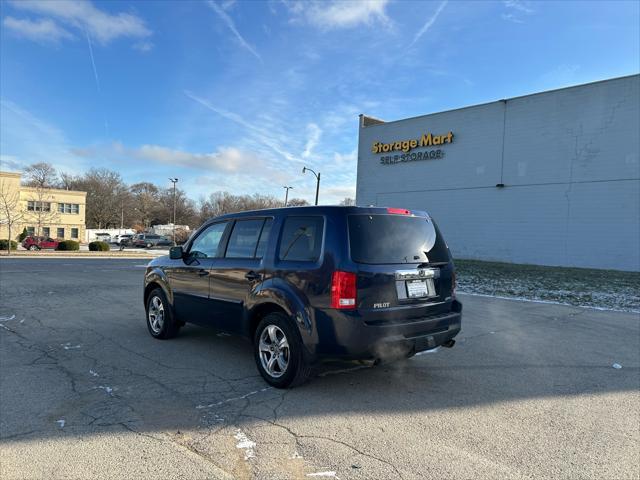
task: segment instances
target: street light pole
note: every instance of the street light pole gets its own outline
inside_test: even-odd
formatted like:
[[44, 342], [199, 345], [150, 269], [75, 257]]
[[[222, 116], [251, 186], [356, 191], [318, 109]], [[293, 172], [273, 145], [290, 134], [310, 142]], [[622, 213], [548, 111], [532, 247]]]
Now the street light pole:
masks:
[[288, 194], [290, 189], [293, 189], [293, 187], [289, 186], [284, 186], [282, 187], [286, 190], [285, 197], [284, 207], [286, 207], [288, 202]]
[[307, 171], [311, 171], [309, 172], [313, 173], [317, 180], [316, 188], [315, 203], [316, 207], [318, 204], [319, 190], [320, 184], [320, 180], [321, 176], [320, 172], [317, 173], [313, 170], [305, 166], [302, 171], [303, 175]]
[[176, 183], [178, 182], [178, 178], [169, 178], [169, 179], [173, 184], [173, 242], [175, 245], [176, 241], [176, 235], [175, 231], [176, 227]]

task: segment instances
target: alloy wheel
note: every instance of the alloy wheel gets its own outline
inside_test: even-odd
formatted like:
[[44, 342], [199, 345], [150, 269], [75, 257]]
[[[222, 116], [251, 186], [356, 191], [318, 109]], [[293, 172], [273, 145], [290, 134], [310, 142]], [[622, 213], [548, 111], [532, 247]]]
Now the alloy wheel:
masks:
[[157, 296], [153, 296], [149, 303], [148, 314], [148, 319], [150, 327], [154, 334], [158, 335], [161, 331], [164, 324], [164, 306], [161, 299]]
[[290, 350], [288, 341], [283, 331], [276, 325], [271, 324], [262, 330], [259, 341], [259, 354], [262, 366], [267, 373], [272, 377], [277, 378], [282, 376], [286, 371], [289, 364], [290, 356]]

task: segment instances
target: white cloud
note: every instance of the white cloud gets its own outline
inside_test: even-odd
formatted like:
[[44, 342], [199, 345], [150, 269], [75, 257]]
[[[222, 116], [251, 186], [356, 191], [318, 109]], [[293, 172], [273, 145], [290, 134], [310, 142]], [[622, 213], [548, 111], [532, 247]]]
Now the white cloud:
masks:
[[149, 52], [153, 49], [154, 45], [152, 42], [148, 41], [142, 41], [133, 44], [132, 48], [140, 52], [145, 53]]
[[232, 121], [246, 128], [256, 142], [268, 147], [280, 157], [290, 161], [301, 161], [286, 150], [282, 143], [278, 141], [272, 129], [266, 129], [255, 125], [245, 120], [243, 117], [236, 113], [224, 110], [213, 105], [207, 100], [193, 94], [192, 92], [185, 90], [184, 92], [186, 96], [208, 109], [227, 119]]
[[323, 29], [334, 29], [355, 27], [362, 24], [367, 25], [375, 23], [389, 24], [390, 20], [386, 13], [387, 0], [361, 0], [357, 1], [343, 0], [335, 0], [331, 2], [295, 2], [286, 4], [295, 21], [303, 20], [310, 24]]
[[323, 204], [337, 204], [341, 201], [346, 198], [355, 198], [356, 188], [355, 184], [350, 184], [348, 185], [337, 185], [326, 188], [321, 190], [321, 197], [323, 197]]
[[530, 14], [535, 11], [529, 6], [529, 2], [518, 0], [504, 0], [503, 4], [507, 8], [513, 9], [523, 13]]
[[501, 18], [506, 21], [520, 24], [524, 23], [523, 16], [534, 14], [534, 9], [529, 6], [529, 2], [525, 1], [517, 0], [504, 0], [503, 4], [507, 12], [501, 14]]
[[203, 169], [211, 169], [228, 172], [238, 172], [259, 166], [261, 162], [259, 158], [253, 154], [233, 147], [225, 147], [219, 148], [215, 153], [194, 153], [172, 149], [156, 145], [144, 145], [139, 148], [129, 150], [129, 153], [137, 158], [172, 165], [189, 167]]
[[431, 28], [437, 19], [440, 14], [447, 4], [449, 0], [444, 0], [438, 7], [434, 13], [429, 17], [423, 26], [416, 34], [413, 40], [409, 46], [412, 46]]
[[41, 19], [34, 21], [27, 19], [18, 19], [10, 16], [6, 16], [3, 21], [4, 26], [16, 35], [23, 38], [38, 42], [43, 42], [58, 43], [62, 40], [75, 38], [71, 33], [50, 19]]
[[[135, 15], [128, 13], [122, 13], [112, 14], [96, 8], [93, 4], [86, 0], [77, 1], [65, 0], [52, 1], [48, 0], [22, 0], [10, 2], [14, 8], [41, 15], [52, 17], [72, 28], [87, 32], [102, 45], [121, 37], [146, 38], [152, 34], [142, 19]], [[48, 18], [41, 21], [52, 20]]]
[[302, 154], [302, 158], [307, 158], [312, 154], [313, 150], [317, 145], [321, 137], [322, 131], [318, 125], [314, 123], [307, 124], [308, 138], [305, 148], [304, 152]]
[[357, 149], [355, 149], [349, 153], [343, 154], [336, 152], [334, 154], [334, 162], [344, 165], [345, 164], [352, 164], [355, 166], [357, 158]]
[[241, 46], [247, 50], [259, 60], [262, 62], [262, 58], [258, 53], [244, 38], [239, 32], [236, 27], [231, 17], [226, 13], [225, 9], [212, 0], [207, 3], [214, 11], [223, 21], [231, 31], [239, 42]]

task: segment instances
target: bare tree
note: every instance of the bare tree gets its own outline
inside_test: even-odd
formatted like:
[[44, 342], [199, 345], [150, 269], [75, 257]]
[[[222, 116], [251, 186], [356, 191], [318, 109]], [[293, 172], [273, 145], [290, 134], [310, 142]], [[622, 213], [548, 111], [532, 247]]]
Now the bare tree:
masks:
[[241, 211], [270, 208], [276, 208], [282, 206], [282, 201], [272, 196], [258, 194], [250, 195], [234, 195], [227, 192], [214, 192], [208, 198], [201, 197], [199, 203], [199, 212], [200, 222], [204, 222], [209, 218], [229, 213], [233, 213]]
[[348, 197], [346, 198], [344, 198], [339, 204], [339, 205], [344, 206], [355, 206], [355, 199]]
[[124, 202], [128, 200], [128, 190], [119, 173], [103, 168], [98, 169], [91, 169], [75, 183], [76, 187], [74, 187], [87, 192], [86, 205], [86, 220], [88, 228], [105, 228], [119, 226], [123, 220], [123, 216]]
[[0, 180], [0, 223], [5, 224], [8, 230], [8, 240], [7, 253], [10, 254], [11, 252], [12, 230], [14, 225], [18, 224], [24, 218], [24, 213], [20, 205], [19, 193], [19, 189], [11, 189], [9, 184], [3, 180]]
[[54, 188], [58, 182], [58, 175], [56, 170], [51, 164], [44, 162], [38, 162], [30, 165], [23, 170], [23, 185], [38, 188]]
[[137, 213], [136, 217], [139, 219], [145, 228], [149, 227], [154, 216], [157, 211], [159, 204], [159, 190], [154, 184], [147, 182], [141, 182], [131, 186], [130, 188], [134, 209]]
[[43, 230], [44, 225], [57, 222], [59, 218], [58, 212], [53, 205], [53, 196], [52, 196], [49, 188], [37, 186], [33, 186], [28, 194], [27, 203], [27, 209], [26, 216], [33, 220], [36, 226], [36, 235], [41, 235]]
[[289, 200], [287, 205], [290, 206], [308, 206], [309, 204], [309, 202], [307, 200], [298, 198], [294, 198], [290, 200]]

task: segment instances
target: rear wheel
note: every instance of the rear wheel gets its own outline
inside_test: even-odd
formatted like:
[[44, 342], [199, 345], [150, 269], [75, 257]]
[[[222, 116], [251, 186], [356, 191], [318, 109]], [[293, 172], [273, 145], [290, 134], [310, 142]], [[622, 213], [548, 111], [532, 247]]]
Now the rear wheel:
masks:
[[156, 288], [149, 294], [146, 306], [147, 326], [150, 333], [154, 338], [163, 339], [167, 339], [175, 337], [178, 333], [181, 325], [174, 318], [173, 313], [164, 293], [160, 288]]
[[260, 373], [267, 383], [277, 388], [287, 388], [296, 386], [305, 382], [311, 374], [311, 368], [305, 364], [303, 356], [303, 346], [299, 334], [288, 317], [281, 313], [274, 312], [264, 317], [259, 324], [254, 335], [254, 354], [257, 367]]
[[29, 246], [29, 250], [34, 251], [39, 250], [39, 247], [37, 245], [33, 244], [34, 245]]

